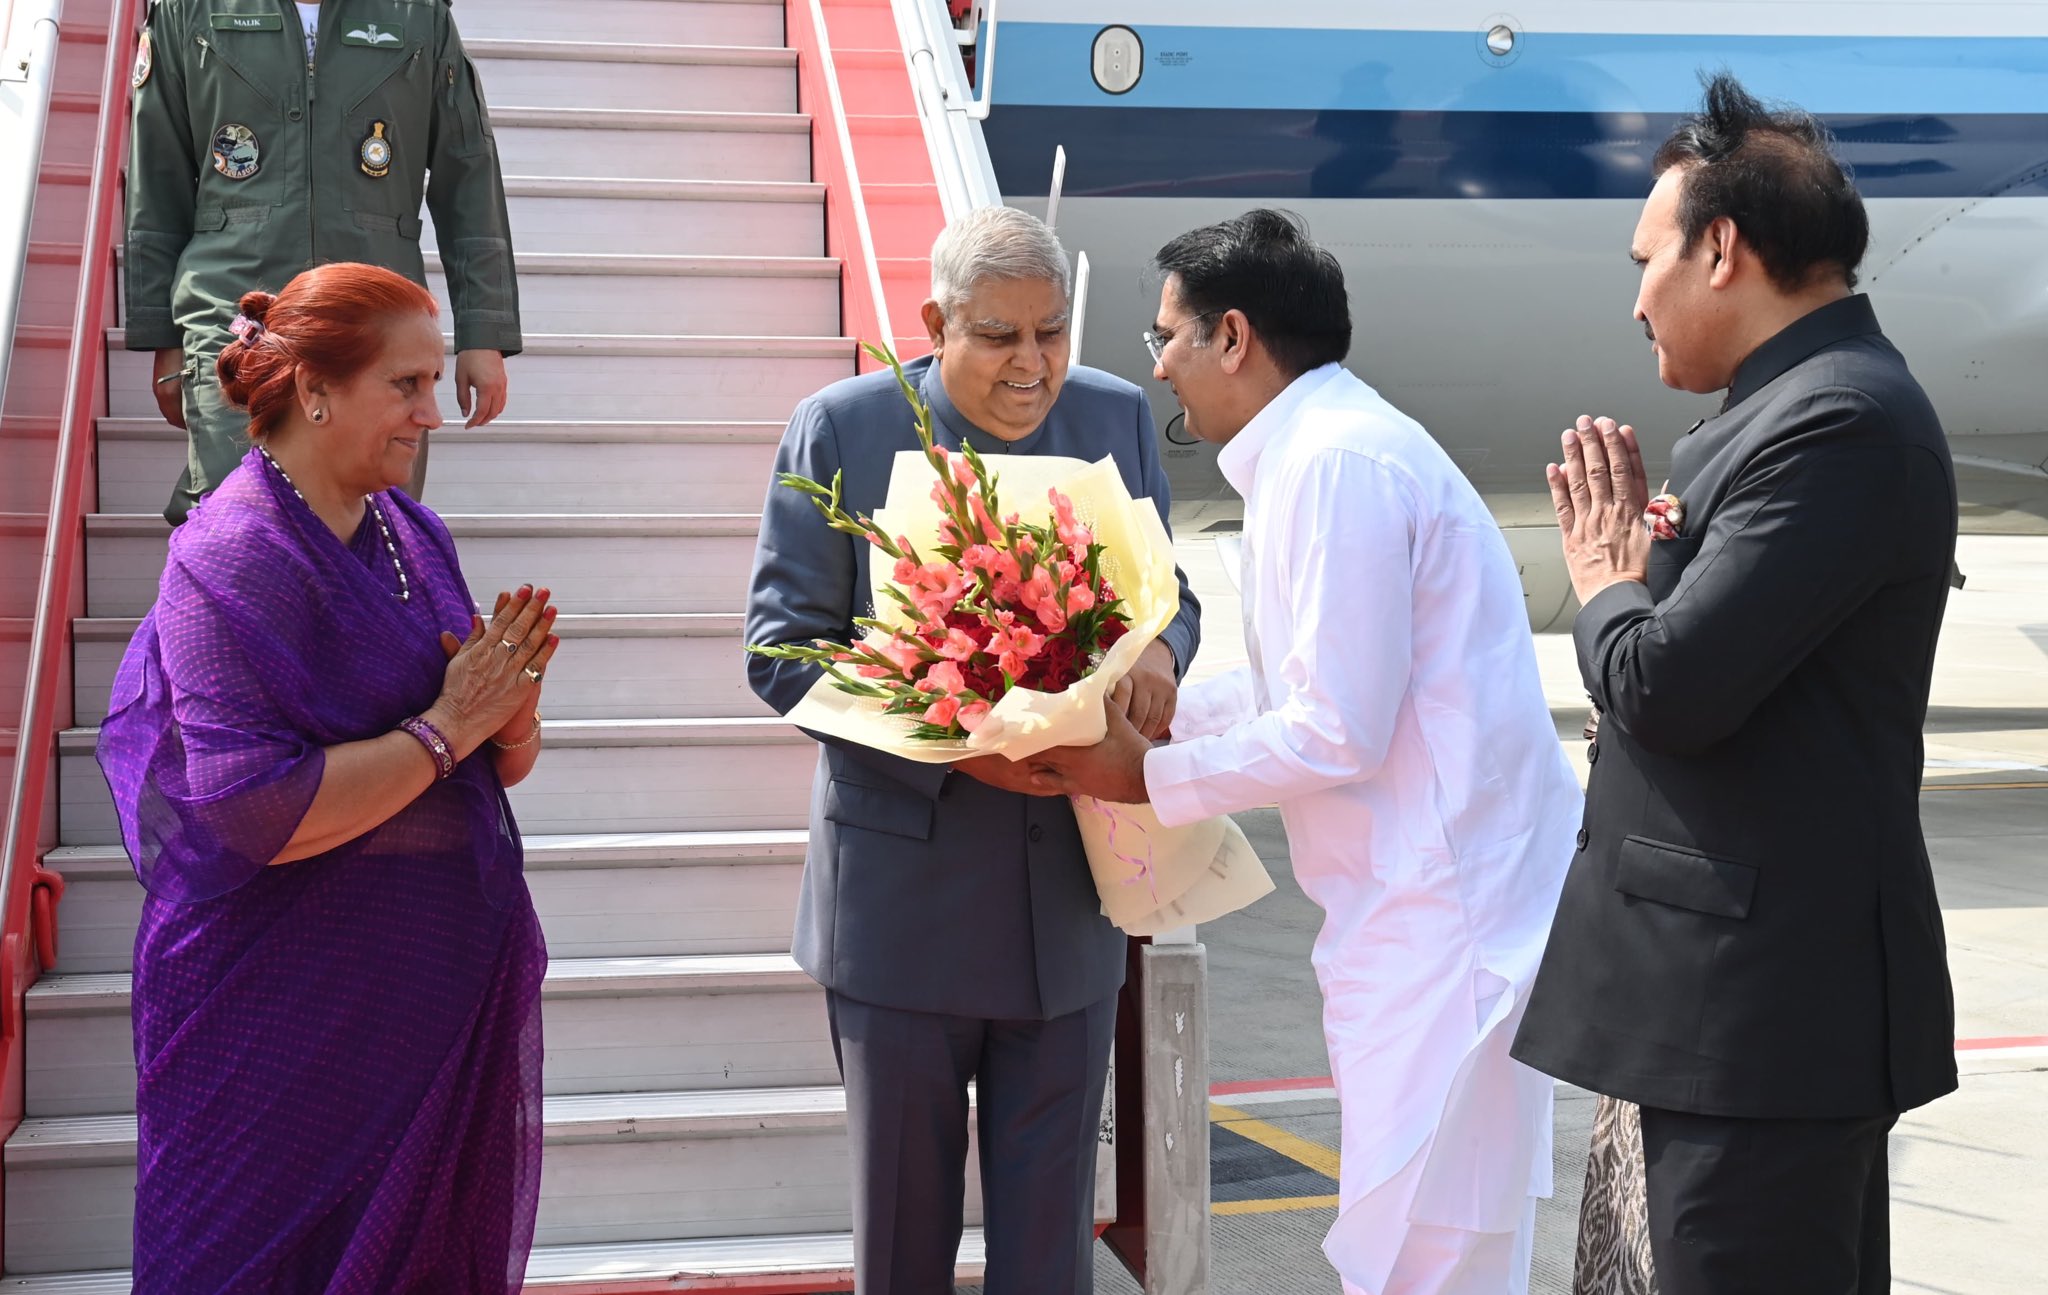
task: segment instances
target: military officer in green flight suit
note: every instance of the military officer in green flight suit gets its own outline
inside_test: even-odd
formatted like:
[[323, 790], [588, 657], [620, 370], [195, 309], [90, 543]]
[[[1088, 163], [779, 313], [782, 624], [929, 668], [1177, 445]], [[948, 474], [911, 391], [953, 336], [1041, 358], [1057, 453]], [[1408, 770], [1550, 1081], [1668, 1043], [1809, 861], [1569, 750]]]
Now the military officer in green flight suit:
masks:
[[[298, 272], [323, 262], [366, 261], [427, 282], [420, 244], [422, 198], [431, 211], [452, 302], [457, 400], [471, 427], [495, 419], [506, 403], [505, 359], [522, 347], [514, 264], [500, 165], [483, 92], [445, 0], [154, 0], [137, 57], [126, 257], [126, 346], [155, 352], [154, 393], [166, 419], [189, 432], [188, 463], [164, 515], [175, 524], [240, 461], [247, 449], [245, 417], [224, 403], [213, 369], [246, 290], [277, 291]], [[425, 440], [413, 472], [415, 494], [425, 481]]]

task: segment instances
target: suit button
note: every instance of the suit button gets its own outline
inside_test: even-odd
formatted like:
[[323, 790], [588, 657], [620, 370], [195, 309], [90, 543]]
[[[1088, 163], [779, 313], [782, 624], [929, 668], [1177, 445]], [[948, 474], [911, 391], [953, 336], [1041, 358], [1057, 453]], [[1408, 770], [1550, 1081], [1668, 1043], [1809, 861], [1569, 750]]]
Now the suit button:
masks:
[[1600, 753], [1600, 749], [1597, 742], [1589, 744], [1587, 755], [1589, 764], [1597, 763]]
[[1576, 843], [1578, 851], [1583, 851], [1588, 847], [1590, 836], [1587, 830], [1582, 828], [1577, 834], [1576, 839]]
[[1034, 825], [1029, 828], [1027, 835], [1029, 841], [1033, 843], [1040, 842], [1044, 836], [1043, 827]]

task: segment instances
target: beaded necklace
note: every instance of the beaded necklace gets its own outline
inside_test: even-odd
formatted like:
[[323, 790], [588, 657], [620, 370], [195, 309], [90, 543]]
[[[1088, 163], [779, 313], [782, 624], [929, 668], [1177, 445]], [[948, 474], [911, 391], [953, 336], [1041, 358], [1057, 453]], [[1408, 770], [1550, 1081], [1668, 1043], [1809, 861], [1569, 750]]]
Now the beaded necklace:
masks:
[[[390, 529], [382, 511], [373, 496], [365, 496], [364, 500], [376, 522], [399, 582], [398, 599], [409, 602], [410, 593], [408, 576], [400, 558]], [[285, 483], [302, 502], [307, 502], [289, 475], [264, 446], [258, 445], [258, 451], [271, 468], [275, 469]]]

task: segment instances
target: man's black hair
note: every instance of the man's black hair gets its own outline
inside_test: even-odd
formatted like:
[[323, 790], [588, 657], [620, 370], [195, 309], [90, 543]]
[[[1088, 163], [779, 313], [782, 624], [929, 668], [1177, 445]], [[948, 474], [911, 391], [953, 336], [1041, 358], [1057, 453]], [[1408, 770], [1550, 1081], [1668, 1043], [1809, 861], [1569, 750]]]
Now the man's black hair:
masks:
[[1658, 177], [1673, 167], [1683, 167], [1678, 219], [1688, 256], [1716, 218], [1729, 217], [1758, 256], [1769, 278], [1784, 291], [1798, 291], [1833, 272], [1853, 288], [1869, 241], [1869, 223], [1860, 195], [1832, 152], [1829, 132], [1815, 116], [1792, 106], [1769, 109], [1725, 72], [1704, 79], [1705, 93], [1702, 111], [1682, 121], [1654, 156], [1653, 171]]
[[1350, 348], [1352, 328], [1342, 270], [1336, 257], [1309, 238], [1305, 225], [1295, 214], [1257, 208], [1235, 218], [1187, 232], [1165, 245], [1154, 258], [1159, 271], [1178, 280], [1179, 302], [1197, 317], [1195, 341], [1206, 341], [1213, 330], [1215, 316], [1232, 309], [1242, 311], [1281, 369], [1291, 378], [1345, 358]]

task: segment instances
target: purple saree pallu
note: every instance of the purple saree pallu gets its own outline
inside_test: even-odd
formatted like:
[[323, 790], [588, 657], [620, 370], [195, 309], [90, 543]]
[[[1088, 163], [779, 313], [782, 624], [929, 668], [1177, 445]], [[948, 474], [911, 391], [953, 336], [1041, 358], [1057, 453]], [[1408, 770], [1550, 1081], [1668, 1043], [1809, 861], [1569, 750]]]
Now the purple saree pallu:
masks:
[[540, 987], [546, 960], [511, 811], [486, 746], [387, 823], [323, 855], [271, 868], [316, 795], [327, 746], [380, 736], [436, 700], [446, 666], [439, 631], [467, 636], [472, 603], [445, 527], [402, 494], [378, 495], [411, 586], [408, 602], [373, 517], [344, 545], [254, 452], [173, 536], [158, 600], [133, 639], [116, 680], [99, 750], [128, 851], [147, 893], [135, 953], [134, 1002], [139, 1148], [134, 1267], [136, 1292], [197, 1295], [207, 1292], [505, 1292], [519, 1289], [532, 1238], [541, 1160]]

